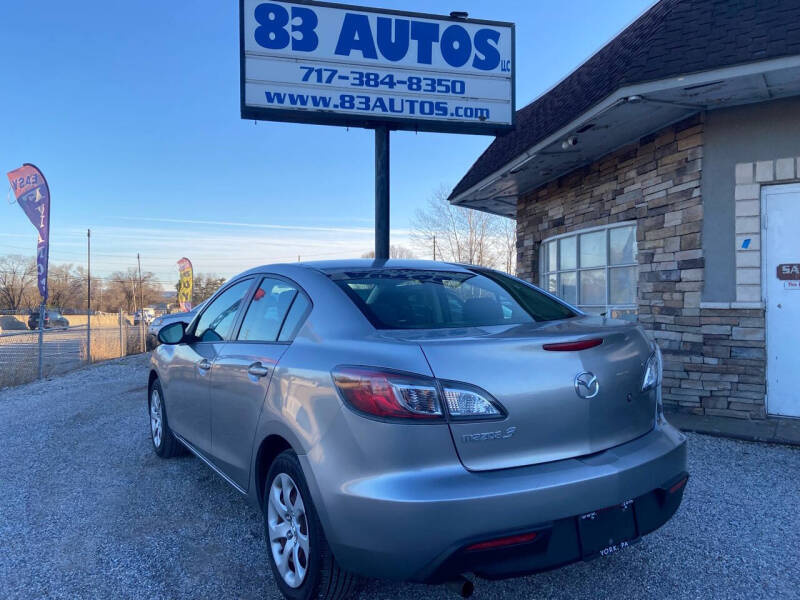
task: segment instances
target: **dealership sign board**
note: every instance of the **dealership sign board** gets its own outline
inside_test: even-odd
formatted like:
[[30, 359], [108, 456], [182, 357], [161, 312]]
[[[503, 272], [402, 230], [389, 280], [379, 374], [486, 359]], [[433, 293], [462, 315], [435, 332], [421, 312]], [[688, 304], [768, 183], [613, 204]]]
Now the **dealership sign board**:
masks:
[[789, 290], [800, 290], [800, 263], [789, 263], [787, 264], [779, 264], [777, 267], [777, 278], [783, 281], [784, 289]]
[[506, 131], [514, 125], [514, 24], [296, 0], [290, 1], [240, 0], [241, 106], [242, 118], [365, 127], [387, 125], [393, 129], [487, 134], [495, 135]]
[[790, 263], [786, 264], [779, 264], [777, 267], [777, 276], [779, 280], [791, 280], [800, 281], [800, 263]]

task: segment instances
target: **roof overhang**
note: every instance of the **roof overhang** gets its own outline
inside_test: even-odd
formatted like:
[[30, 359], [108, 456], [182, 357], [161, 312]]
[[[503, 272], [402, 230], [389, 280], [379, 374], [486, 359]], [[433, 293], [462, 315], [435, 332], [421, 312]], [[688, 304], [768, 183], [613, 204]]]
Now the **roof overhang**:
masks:
[[590, 163], [621, 147], [700, 111], [761, 102], [800, 95], [800, 55], [684, 75], [623, 87], [618, 90], [556, 132], [534, 145], [470, 188], [450, 200], [454, 204], [510, 217], [516, 217], [517, 198], [577, 168]]

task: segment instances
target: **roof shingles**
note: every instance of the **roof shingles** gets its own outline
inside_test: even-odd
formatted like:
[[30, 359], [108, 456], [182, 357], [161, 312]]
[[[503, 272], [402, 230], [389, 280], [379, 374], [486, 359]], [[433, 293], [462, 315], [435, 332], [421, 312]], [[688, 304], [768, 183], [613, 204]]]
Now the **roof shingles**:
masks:
[[800, 54], [800, 0], [663, 0], [649, 10], [551, 90], [517, 112], [517, 123], [514, 130], [494, 140], [454, 188], [451, 198], [464, 192], [623, 86], [756, 61]]

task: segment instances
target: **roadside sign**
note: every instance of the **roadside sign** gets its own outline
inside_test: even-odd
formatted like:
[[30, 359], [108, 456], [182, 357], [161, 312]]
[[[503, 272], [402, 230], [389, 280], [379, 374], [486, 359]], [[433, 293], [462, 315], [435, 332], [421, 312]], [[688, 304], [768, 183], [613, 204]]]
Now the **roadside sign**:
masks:
[[789, 263], [787, 264], [781, 264], [777, 265], [777, 279], [785, 281], [800, 281], [800, 263]]
[[498, 135], [514, 126], [514, 24], [508, 23], [386, 10], [301, 0], [284, 1], [240, 0], [241, 118], [349, 126]]

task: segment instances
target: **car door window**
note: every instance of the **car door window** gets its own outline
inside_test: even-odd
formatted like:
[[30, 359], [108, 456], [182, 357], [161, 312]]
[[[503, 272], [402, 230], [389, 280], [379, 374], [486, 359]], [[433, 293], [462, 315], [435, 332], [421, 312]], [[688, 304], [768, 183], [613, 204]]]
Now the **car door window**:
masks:
[[200, 317], [194, 335], [202, 342], [222, 341], [229, 337], [239, 308], [252, 282], [251, 278], [237, 282], [229, 287], [213, 300]]
[[299, 291], [284, 321], [284, 323], [277, 341], [291, 341], [294, 337], [302, 325], [311, 307], [311, 303], [305, 295]]
[[297, 289], [286, 281], [270, 278], [264, 278], [255, 293], [246, 314], [239, 332], [238, 340], [247, 341], [273, 342], [277, 340], [282, 325], [289, 309], [298, 293]]

